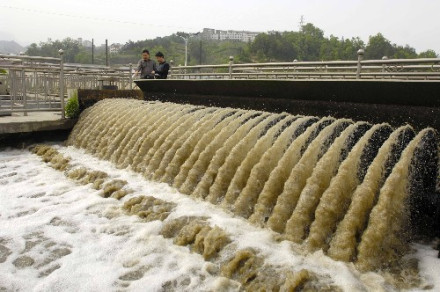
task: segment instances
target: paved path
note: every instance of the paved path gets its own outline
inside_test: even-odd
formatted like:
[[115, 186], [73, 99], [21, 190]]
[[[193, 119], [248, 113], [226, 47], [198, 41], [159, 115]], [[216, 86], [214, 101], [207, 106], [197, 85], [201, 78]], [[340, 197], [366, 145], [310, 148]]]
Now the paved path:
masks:
[[10, 116], [0, 116], [0, 135], [5, 134], [25, 133], [34, 132], [57, 130], [65, 130], [73, 128], [76, 120], [70, 119], [61, 119], [61, 112], [46, 111], [42, 112], [30, 112], [26, 117], [21, 113], [15, 113]]

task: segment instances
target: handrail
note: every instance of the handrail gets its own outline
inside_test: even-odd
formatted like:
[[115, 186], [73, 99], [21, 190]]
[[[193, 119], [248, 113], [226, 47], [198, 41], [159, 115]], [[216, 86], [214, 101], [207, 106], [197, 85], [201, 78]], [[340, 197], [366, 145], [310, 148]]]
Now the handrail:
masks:
[[129, 64], [125, 67], [121, 66], [116, 68], [102, 65], [86, 64], [64, 63], [62, 50], [60, 50], [60, 58], [7, 55], [0, 55], [0, 67], [8, 70], [8, 73], [4, 75], [4, 81], [8, 94], [0, 100], [1, 106], [1, 111], [10, 113], [21, 112], [26, 116], [28, 112], [39, 111], [59, 111], [64, 119], [64, 103], [66, 95], [68, 95], [70, 89], [75, 89], [79, 88], [88, 89], [103, 88], [105, 81], [111, 82], [110, 85], [115, 85], [119, 88], [128, 89], [133, 89], [132, 71], [133, 65]]
[[[359, 63], [356, 61], [304, 61], [300, 62], [279, 62], [257, 63], [239, 63], [230, 65], [230, 64], [203, 65], [179, 66], [172, 67], [174, 69], [192, 69], [215, 68], [227, 68], [231, 65], [233, 68], [252, 67], [267, 67], [271, 66], [278, 67], [282, 66], [296, 68], [300, 66], [314, 65], [314, 66], [318, 65], [322, 66], [329, 65], [356, 65]], [[431, 64], [435, 63], [440, 64], [440, 58], [421, 58], [419, 59], [399, 59], [377, 60], [362, 60], [360, 64], [381, 64], [379, 65], [388, 64], [412, 64], [416, 63], [427, 64]]]
[[20, 55], [10, 55], [0, 54], [0, 58], [16, 59], [21, 60], [34, 60], [49, 61], [53, 61], [60, 62], [61, 60], [61, 58], [45, 57], [36, 56]]
[[228, 79], [258, 76], [276, 76], [287, 79], [305, 76], [311, 76], [314, 78], [321, 76], [345, 76], [352, 79], [352, 75], [359, 79], [374, 76], [378, 78], [387, 78], [398, 79], [403, 77], [407, 80], [413, 78], [419, 79], [424, 76], [427, 79], [432, 77], [440, 76], [440, 58], [398, 59], [389, 59], [384, 57], [382, 60], [363, 60], [364, 53], [361, 49], [358, 53], [358, 60], [322, 61], [304, 61], [282, 62], [254, 63], [243, 63], [237, 64], [233, 62], [233, 57], [230, 57], [229, 64], [204, 65], [184, 66], [172, 66], [170, 72], [170, 78], [179, 79], [196, 78], [198, 77], [206, 79], [209, 77], [214, 79], [230, 77]]

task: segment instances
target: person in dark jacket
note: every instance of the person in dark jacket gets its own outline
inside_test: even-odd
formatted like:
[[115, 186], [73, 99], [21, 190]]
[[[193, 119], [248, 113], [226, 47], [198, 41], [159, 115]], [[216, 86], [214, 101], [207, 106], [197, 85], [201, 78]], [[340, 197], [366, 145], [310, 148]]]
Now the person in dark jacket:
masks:
[[156, 68], [156, 63], [152, 60], [150, 59], [150, 55], [148, 50], [146, 49], [142, 51], [142, 59], [138, 62], [136, 74], [140, 74], [140, 78], [143, 79], [154, 79], [154, 76]]
[[161, 52], [157, 52], [156, 55], [155, 54], [158, 64], [156, 67], [154, 77], [155, 75], [155, 79], [167, 79], [168, 72], [170, 67], [168, 63], [165, 61], [164, 54]]

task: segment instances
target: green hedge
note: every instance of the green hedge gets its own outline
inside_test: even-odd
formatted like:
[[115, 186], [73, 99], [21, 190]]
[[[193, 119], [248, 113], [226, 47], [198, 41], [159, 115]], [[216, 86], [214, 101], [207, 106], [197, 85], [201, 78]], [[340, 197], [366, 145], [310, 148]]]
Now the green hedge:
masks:
[[80, 113], [78, 98], [76, 91], [73, 96], [69, 98], [66, 104], [65, 109], [65, 113], [66, 117], [71, 118], [78, 118], [78, 117]]

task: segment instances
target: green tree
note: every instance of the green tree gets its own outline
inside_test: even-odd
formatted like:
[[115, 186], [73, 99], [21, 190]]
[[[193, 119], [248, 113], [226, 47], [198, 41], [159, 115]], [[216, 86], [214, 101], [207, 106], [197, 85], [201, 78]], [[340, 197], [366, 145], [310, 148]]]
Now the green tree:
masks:
[[394, 56], [396, 50], [389, 40], [384, 37], [381, 33], [376, 34], [378, 35], [371, 36], [370, 35], [369, 40], [367, 45], [365, 49], [365, 58], [368, 59], [382, 59], [382, 57], [386, 56], [390, 57]]
[[299, 49], [298, 44], [300, 39], [298, 33], [285, 32], [281, 33], [277, 32], [268, 34], [265, 33], [257, 35], [257, 36], [253, 43], [250, 44], [250, 48], [249, 52], [256, 56], [256, 61], [260, 62], [275, 61], [291, 61], [294, 59], [299, 57]]
[[417, 58], [418, 54], [417, 56], [416, 50], [408, 45], [404, 46], [394, 46], [395, 51], [393, 56], [391, 57], [399, 59], [404, 59]]
[[332, 34], [329, 39], [324, 39], [322, 42], [320, 50], [320, 55], [319, 59], [324, 60], [341, 60], [343, 57], [343, 41], [339, 40], [340, 39], [334, 36]]
[[35, 43], [33, 43], [29, 45], [25, 53], [26, 54], [32, 56], [41, 56], [44, 54], [41, 51], [41, 47], [40, 47]]
[[301, 38], [300, 42], [301, 50], [300, 60], [309, 61], [315, 61], [320, 59], [320, 55], [321, 47], [324, 41], [324, 32], [310, 23], [305, 24], [307, 25], [302, 26], [301, 31]]
[[92, 62], [92, 57], [91, 48], [88, 50], [80, 50], [80, 51], [74, 58], [74, 62], [76, 63], [87, 64], [91, 64]]
[[434, 50], [427, 50], [425, 51], [424, 51], [420, 53], [419, 53], [418, 57], [421, 58], [437, 58], [438, 56]]
[[25, 54], [32, 56], [55, 57], [59, 57], [59, 51], [61, 48], [64, 52], [64, 58], [65, 62], [69, 62], [71, 63], [75, 62], [76, 55], [80, 53], [80, 51], [85, 49], [76, 41], [71, 38], [67, 38], [61, 41], [59, 40], [53, 41], [49, 39], [47, 42], [42, 42], [38, 45], [34, 43], [30, 45]]
[[357, 59], [357, 51], [360, 49], [365, 49], [365, 42], [358, 37], [354, 38], [344, 40], [343, 60], [352, 60]]
[[[224, 64], [228, 62], [229, 56], [234, 56], [234, 62], [238, 63], [251, 62], [291, 62], [295, 59], [302, 61], [341, 60], [356, 60], [358, 48], [365, 49], [365, 59], [380, 59], [384, 56], [391, 58], [434, 58], [438, 56], [432, 49], [418, 54], [414, 48], [408, 45], [404, 46], [393, 44], [380, 33], [369, 37], [367, 45], [359, 37], [347, 38], [339, 38], [333, 35], [328, 37], [324, 36], [324, 31], [310, 23], [301, 27], [300, 31], [293, 31], [262, 33], [258, 35], [253, 42], [202, 40], [192, 36], [189, 40], [188, 49], [188, 65], [207, 64]], [[185, 56], [185, 42], [180, 36], [187, 37], [191, 35], [182, 31], [168, 36], [136, 41], [128, 40], [119, 52], [110, 56], [110, 65], [126, 65], [130, 63], [136, 64], [143, 49], [149, 49], [152, 57], [158, 51], [163, 52], [168, 61], [174, 60], [174, 65], [183, 65]], [[29, 55], [59, 57], [58, 50], [63, 48], [66, 62], [85, 63], [91, 63], [91, 48], [85, 48], [75, 40], [67, 38], [60, 40], [43, 42], [39, 44], [34, 43], [29, 46], [26, 53]], [[95, 48], [95, 64], [105, 64], [105, 46], [100, 46]]]

